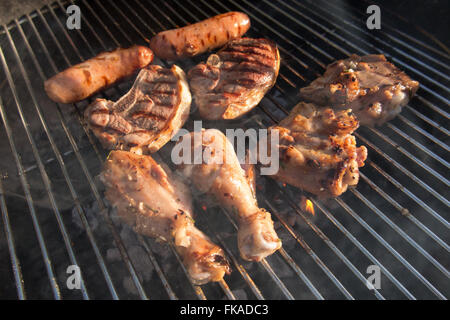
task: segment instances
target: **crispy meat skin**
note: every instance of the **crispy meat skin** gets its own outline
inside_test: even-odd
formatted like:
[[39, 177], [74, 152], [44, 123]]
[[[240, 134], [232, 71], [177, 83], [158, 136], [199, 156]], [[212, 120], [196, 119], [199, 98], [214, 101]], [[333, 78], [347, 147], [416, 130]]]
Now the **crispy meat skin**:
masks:
[[203, 118], [208, 119], [234, 119], [249, 111], [258, 104], [265, 94], [275, 83], [279, 71], [280, 59], [279, 53], [275, 43], [266, 39], [239, 38], [230, 42], [216, 54], [210, 56], [206, 63], [201, 63], [190, 70], [188, 76], [195, 101]]
[[157, 65], [151, 65], [141, 71], [129, 92], [122, 97], [116, 102], [109, 101], [104, 99], [97, 99], [85, 110], [85, 117], [90, 128], [99, 139], [104, 147], [110, 149], [136, 150], [147, 152], [155, 152], [165, 144], [178, 130], [188, 118], [191, 101], [191, 96], [183, 70], [174, 65], [169, 70]]
[[222, 279], [225, 273], [229, 273], [230, 269], [222, 249], [210, 241], [208, 237], [195, 227], [192, 217], [191, 195], [188, 188], [175, 176], [171, 173], [170, 169], [164, 169], [149, 156], [144, 156], [125, 151], [112, 151], [105, 163], [103, 171], [100, 176], [106, 188], [105, 194], [108, 200], [118, 211], [119, 216], [126, 222], [134, 227], [135, 231], [146, 236], [155, 237], [161, 240], [172, 242], [181, 256], [191, 278], [197, 284], [202, 284], [211, 281], [218, 281]]
[[357, 129], [359, 124], [351, 110], [334, 111], [329, 108], [319, 108], [312, 104], [301, 102], [292, 110], [290, 114], [277, 125], [269, 128], [270, 133], [277, 129], [279, 136], [279, 144], [280, 166], [278, 173], [271, 177], [290, 184], [323, 198], [338, 196], [347, 190], [348, 185], [357, 185], [359, 178], [359, 167], [363, 166], [367, 155], [367, 150], [364, 146], [356, 147], [356, 142], [352, 132]]
[[323, 76], [316, 79], [307, 87], [300, 89], [300, 96], [305, 100], [323, 106], [330, 106], [338, 110], [351, 108], [357, 116], [361, 125], [380, 125], [396, 116], [412, 97], [419, 87], [419, 83], [412, 80], [403, 72], [386, 60], [385, 55], [370, 55], [364, 56], [352, 55], [348, 59], [336, 61], [328, 66]]
[[205, 154], [211, 154], [212, 160], [205, 159], [199, 164], [183, 164], [179, 166], [181, 172], [200, 191], [213, 195], [218, 202], [233, 213], [237, 219], [239, 224], [238, 237], [238, 246], [242, 257], [247, 260], [258, 261], [278, 250], [281, 246], [281, 241], [275, 232], [270, 213], [258, 206], [253, 187], [252, 169], [249, 165], [246, 172], [242, 169], [232, 145], [223, 133], [215, 129], [211, 129], [200, 132], [193, 132], [185, 135], [179, 143], [187, 140], [191, 145], [192, 150], [199, 148]]

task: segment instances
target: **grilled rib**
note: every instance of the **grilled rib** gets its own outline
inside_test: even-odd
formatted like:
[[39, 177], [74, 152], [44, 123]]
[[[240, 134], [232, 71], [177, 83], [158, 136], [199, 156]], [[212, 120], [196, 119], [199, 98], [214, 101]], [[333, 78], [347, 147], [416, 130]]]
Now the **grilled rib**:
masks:
[[323, 106], [330, 106], [338, 110], [351, 108], [357, 116], [359, 121], [362, 125], [380, 125], [389, 120], [393, 119], [409, 101], [418, 89], [420, 83], [412, 80], [403, 72], [386, 60], [385, 55], [368, 55], [364, 56], [352, 55], [348, 59], [336, 61], [328, 66], [323, 76], [316, 79], [307, 87], [300, 89], [300, 96], [305, 100]]
[[118, 149], [152, 153], [161, 148], [174, 135], [187, 119], [190, 110], [191, 96], [183, 70], [174, 64], [170, 70], [157, 65], [152, 65], [141, 70], [132, 88], [116, 102], [100, 99], [95, 100], [85, 111], [85, 117], [90, 128], [99, 139], [104, 147], [108, 149]]
[[279, 71], [280, 59], [279, 52], [274, 42], [264, 39], [240, 38], [229, 42], [226, 46], [217, 53], [210, 56], [206, 63], [201, 63], [190, 70], [188, 76], [195, 101], [203, 118], [208, 119], [234, 119], [249, 111], [258, 104], [265, 94], [275, 83]]
[[200, 150], [203, 155], [211, 155], [210, 158], [204, 158], [199, 164], [185, 163], [179, 166], [181, 173], [199, 190], [214, 196], [217, 201], [234, 214], [238, 221], [239, 226], [238, 233], [238, 246], [242, 257], [247, 260], [258, 261], [278, 250], [281, 246], [281, 241], [275, 232], [270, 213], [258, 206], [251, 180], [251, 174], [247, 175], [241, 167], [233, 147], [226, 137], [219, 130], [210, 129], [199, 132], [185, 134], [176, 146], [184, 145], [190, 147], [195, 155], [195, 150]]
[[105, 195], [110, 203], [117, 208], [118, 214], [124, 221], [132, 226], [138, 233], [165, 241], [172, 242], [180, 255], [191, 279], [196, 284], [203, 284], [210, 281], [220, 281], [226, 273], [230, 272], [229, 264], [221, 248], [216, 245], [203, 233], [194, 226], [190, 191], [168, 168], [164, 169], [149, 156], [138, 155], [125, 151], [112, 151], [105, 163], [101, 178], [106, 187]]
[[368, 153], [365, 146], [356, 147], [356, 141], [352, 133], [359, 125], [355, 115], [349, 110], [334, 111], [330, 108], [319, 108], [312, 104], [302, 102], [294, 107], [290, 114], [277, 125], [269, 128], [270, 135], [277, 131], [279, 138], [279, 171], [272, 178], [285, 182], [314, 194], [322, 198], [338, 196], [347, 190], [348, 186], [357, 185], [359, 178], [359, 167], [363, 166]]

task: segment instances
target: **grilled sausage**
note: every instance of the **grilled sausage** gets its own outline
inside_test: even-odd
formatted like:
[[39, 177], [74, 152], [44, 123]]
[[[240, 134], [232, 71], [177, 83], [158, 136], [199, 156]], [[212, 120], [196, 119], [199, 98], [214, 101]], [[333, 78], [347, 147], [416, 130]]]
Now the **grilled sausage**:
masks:
[[71, 67], [57, 74], [44, 82], [45, 90], [47, 94], [53, 101], [63, 103], [71, 103], [82, 100], [90, 96], [96, 92], [114, 83], [118, 80], [125, 77], [130, 76], [138, 69], [145, 67], [153, 61], [154, 54], [149, 48], [141, 46], [134, 46], [127, 49], [120, 48], [110, 52], [104, 52], [91, 59]]
[[150, 42], [150, 47], [159, 58], [170, 60], [175, 60], [194, 56], [224, 45], [230, 40], [241, 37], [250, 28], [250, 20], [248, 16], [241, 12], [228, 12], [185, 27], [161, 32], [152, 38]]

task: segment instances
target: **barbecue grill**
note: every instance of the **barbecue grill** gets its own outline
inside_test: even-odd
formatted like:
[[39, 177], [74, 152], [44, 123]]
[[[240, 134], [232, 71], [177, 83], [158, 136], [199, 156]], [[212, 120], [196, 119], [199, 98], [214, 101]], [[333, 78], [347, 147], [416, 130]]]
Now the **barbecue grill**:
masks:
[[[0, 232], [0, 298], [110, 299], [446, 299], [450, 296], [449, 263], [448, 155], [449, 53], [431, 41], [414, 36], [419, 32], [406, 22], [399, 21], [394, 13], [382, 7], [382, 30], [368, 30], [365, 24], [367, 2], [283, 0], [277, 3], [267, 0], [256, 2], [244, 0], [152, 1], [141, 0], [89, 1], [58, 1], [0, 27], [0, 112], [2, 124], [0, 131], [0, 209], [2, 218]], [[162, 30], [180, 27], [230, 10], [247, 12], [253, 24], [247, 36], [270, 38], [278, 44], [282, 60], [278, 82], [254, 110], [241, 119], [225, 123], [203, 121], [203, 127], [242, 127], [265, 128], [281, 120], [298, 101], [297, 91], [322, 74], [327, 64], [352, 54], [383, 53], [392, 62], [421, 84], [418, 94], [395, 119], [378, 128], [360, 127], [355, 134], [359, 144], [367, 146], [369, 155], [358, 185], [337, 198], [321, 201], [294, 188], [264, 177], [258, 181], [258, 197], [260, 205], [272, 213], [277, 231], [283, 242], [283, 248], [260, 263], [248, 263], [239, 257], [235, 238], [236, 226], [231, 213], [208, 202], [202, 194], [195, 194], [197, 225], [224, 249], [234, 271], [220, 282], [197, 286], [191, 283], [173, 247], [136, 234], [118, 219], [105, 200], [97, 176], [108, 153], [82, 123], [82, 111], [94, 98], [71, 105], [60, 105], [49, 101], [43, 89], [43, 81], [66, 68], [106, 50], [138, 44], [146, 44], [151, 37]], [[77, 4], [82, 12], [81, 30], [66, 29], [66, 7]], [[133, 83], [130, 79], [96, 95], [115, 100], [124, 94]], [[81, 271], [80, 289], [68, 289], [69, 265], [78, 265]], [[380, 270], [380, 287], [367, 285], [372, 270]], [[206, 57], [202, 56], [178, 63], [185, 71]], [[311, 198], [316, 213], [308, 212], [301, 203], [302, 196]], [[157, 153], [162, 160], [169, 159], [172, 142]], [[194, 109], [186, 127], [199, 117]]]

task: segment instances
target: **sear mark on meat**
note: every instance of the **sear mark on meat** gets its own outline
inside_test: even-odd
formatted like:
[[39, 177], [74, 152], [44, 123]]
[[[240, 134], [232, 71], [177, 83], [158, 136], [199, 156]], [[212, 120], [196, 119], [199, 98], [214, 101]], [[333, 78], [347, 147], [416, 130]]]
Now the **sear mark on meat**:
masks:
[[338, 110], [351, 108], [357, 116], [360, 123], [368, 126], [380, 125], [389, 120], [393, 119], [409, 101], [418, 89], [419, 83], [413, 80], [391, 63], [387, 61], [384, 55], [368, 55], [364, 56], [352, 55], [348, 59], [336, 61], [328, 66], [323, 76], [316, 79], [308, 86], [300, 90], [300, 97], [305, 100], [323, 106], [330, 106]]
[[183, 70], [174, 65], [169, 70], [155, 64], [141, 70], [132, 88], [116, 102], [109, 101], [104, 99], [97, 99], [85, 110], [85, 117], [90, 128], [99, 139], [104, 147], [108, 149], [116, 149], [129, 150], [137, 152], [155, 152], [165, 144], [174, 135], [187, 119], [190, 110], [191, 96]]
[[367, 150], [364, 146], [356, 147], [356, 141], [352, 133], [358, 128], [359, 124], [354, 114], [349, 110], [334, 111], [330, 108], [319, 108], [313, 104], [301, 102], [293, 108], [290, 114], [277, 125], [269, 128], [269, 132], [278, 131], [279, 137], [279, 153], [280, 167], [278, 173], [270, 177], [285, 182], [323, 198], [338, 196], [347, 190], [348, 186], [357, 185], [359, 178], [359, 167], [363, 166], [367, 156]]
[[203, 118], [212, 120], [221, 119], [234, 119], [248, 112], [258, 104], [265, 94], [275, 83], [279, 71], [280, 59], [279, 53], [275, 43], [266, 39], [241, 38], [231, 41], [216, 54], [211, 55], [205, 63], [201, 63], [190, 70], [188, 76], [195, 101]]

